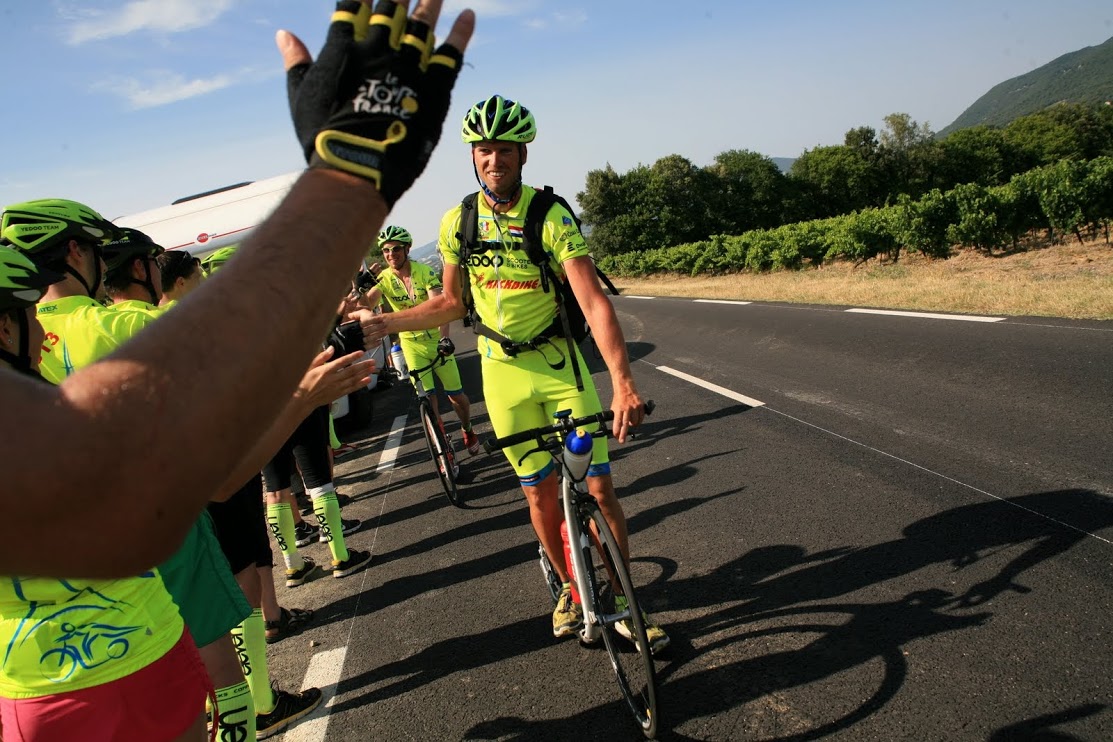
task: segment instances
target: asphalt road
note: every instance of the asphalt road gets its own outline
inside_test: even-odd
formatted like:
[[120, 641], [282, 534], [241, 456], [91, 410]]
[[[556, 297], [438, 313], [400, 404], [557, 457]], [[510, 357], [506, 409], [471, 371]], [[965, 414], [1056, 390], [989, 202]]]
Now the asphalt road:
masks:
[[[1113, 323], [1017, 318], [989, 322], [872, 314], [797, 305], [729, 304], [623, 297], [615, 300], [642, 393], [658, 405], [637, 441], [612, 448], [617, 486], [630, 525], [635, 577], [643, 603], [668, 629], [673, 647], [658, 663], [662, 740], [1109, 740], [1113, 731]], [[366, 522], [348, 541], [375, 554], [370, 569], [340, 581], [326, 576], [293, 590], [278, 587], [283, 604], [316, 609], [315, 626], [270, 648], [272, 676], [287, 686], [319, 685], [329, 704], [285, 735], [286, 740], [638, 740], [601, 650], [553, 639], [529, 518], [509, 466], [499, 456], [467, 458], [466, 509], [447, 503], [425, 452], [408, 387], [377, 393], [375, 422], [355, 437], [360, 453], [338, 463], [338, 488], [356, 498], [344, 514]], [[458, 355], [480, 433], [488, 432], [475, 352]], [[456, 329], [457, 347], [473, 347], [464, 330]], [[326, 547], [314, 545], [305, 551], [326, 562]], [[610, 380], [594, 375], [605, 398]]]

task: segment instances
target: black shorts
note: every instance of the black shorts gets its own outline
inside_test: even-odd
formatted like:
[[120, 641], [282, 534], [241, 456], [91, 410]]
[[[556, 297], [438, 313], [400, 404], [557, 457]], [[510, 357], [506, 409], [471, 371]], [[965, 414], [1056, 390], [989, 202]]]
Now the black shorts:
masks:
[[218, 540], [233, 573], [236, 574], [251, 566], [263, 567], [275, 565], [267, 528], [261, 476], [256, 475], [229, 499], [224, 502], [211, 502], [208, 506]]
[[328, 406], [321, 406], [308, 415], [263, 470], [267, 492], [276, 492], [290, 487], [295, 461], [300, 472], [304, 486], [308, 490], [324, 486], [332, 481], [331, 464], [329, 458], [330, 440], [328, 430]]

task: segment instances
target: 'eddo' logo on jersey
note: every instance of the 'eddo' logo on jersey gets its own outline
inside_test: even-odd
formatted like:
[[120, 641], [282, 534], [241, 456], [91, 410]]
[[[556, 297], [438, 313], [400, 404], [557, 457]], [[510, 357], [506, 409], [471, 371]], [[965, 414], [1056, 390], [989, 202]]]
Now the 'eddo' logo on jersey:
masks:
[[469, 257], [468, 263], [470, 267], [483, 268], [499, 267], [503, 265], [505, 261], [501, 255], [496, 255], [492, 256], [488, 254], [478, 255], [474, 254]]

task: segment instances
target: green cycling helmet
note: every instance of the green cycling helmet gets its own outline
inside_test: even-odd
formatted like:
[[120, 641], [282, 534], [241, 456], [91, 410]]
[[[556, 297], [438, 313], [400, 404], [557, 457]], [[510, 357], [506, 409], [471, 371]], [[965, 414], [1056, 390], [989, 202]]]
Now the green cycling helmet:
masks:
[[[105, 283], [110, 295], [123, 291], [131, 284], [136, 284], [146, 289], [151, 305], [157, 305], [161, 298], [161, 279], [157, 288], [151, 270], [150, 261], [165, 252], [164, 248], [153, 241], [149, 236], [137, 229], [127, 227], [119, 228], [114, 238], [103, 245], [101, 251], [107, 268]], [[148, 258], [143, 263], [143, 280], [132, 277], [130, 270], [133, 260], [138, 258]]]
[[165, 252], [164, 248], [153, 241], [149, 236], [137, 229], [127, 227], [120, 228], [114, 238], [102, 245], [103, 256], [110, 276], [115, 272], [126, 266], [131, 259], [144, 257], [155, 258]]
[[[48, 286], [64, 279], [62, 274], [38, 267], [27, 255], [10, 246], [0, 246], [0, 313], [16, 310], [15, 320], [20, 329], [18, 352], [0, 347], [0, 361], [4, 361], [15, 371], [40, 379], [37, 369], [37, 360], [33, 359], [30, 344], [30, 329], [31, 321], [26, 310], [40, 301]], [[36, 359], [40, 351], [34, 349]]]
[[206, 274], [211, 274], [220, 268], [233, 256], [237, 248], [236, 244], [228, 247], [221, 248], [202, 258], [201, 265]]
[[64, 276], [59, 273], [37, 267], [28, 257], [18, 250], [9, 246], [0, 246], [0, 311], [30, 307], [36, 304], [43, 296], [47, 287], [62, 280]]
[[381, 249], [383, 245], [389, 242], [398, 242], [412, 247], [413, 239], [410, 233], [405, 229], [401, 227], [392, 225], [388, 225], [378, 234], [377, 245]]
[[533, 141], [537, 134], [535, 116], [520, 104], [499, 95], [495, 95], [476, 104], [468, 111], [463, 120], [462, 138], [465, 143], [474, 143], [487, 140], [494, 140], [525, 144]]
[[37, 263], [42, 263], [61, 255], [71, 239], [81, 243], [97, 245], [116, 234], [116, 227], [94, 210], [78, 202], [62, 199], [40, 199], [6, 206], [0, 219], [0, 243], [13, 246], [34, 256]]

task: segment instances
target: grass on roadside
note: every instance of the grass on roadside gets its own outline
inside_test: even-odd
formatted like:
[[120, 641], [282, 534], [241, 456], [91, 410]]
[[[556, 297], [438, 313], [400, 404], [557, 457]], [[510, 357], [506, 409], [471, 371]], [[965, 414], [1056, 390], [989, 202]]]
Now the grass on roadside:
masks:
[[1102, 319], [1113, 319], [1113, 247], [1101, 240], [1084, 245], [1072, 244], [1045, 247], [994, 257], [966, 250], [947, 260], [931, 260], [915, 255], [905, 255], [896, 263], [883, 264], [873, 261], [857, 266], [841, 262], [814, 269], [756, 274], [747, 273], [700, 277], [674, 275], [616, 279], [615, 284], [625, 293], [649, 295], [862, 306], [866, 307], [999, 315]]

